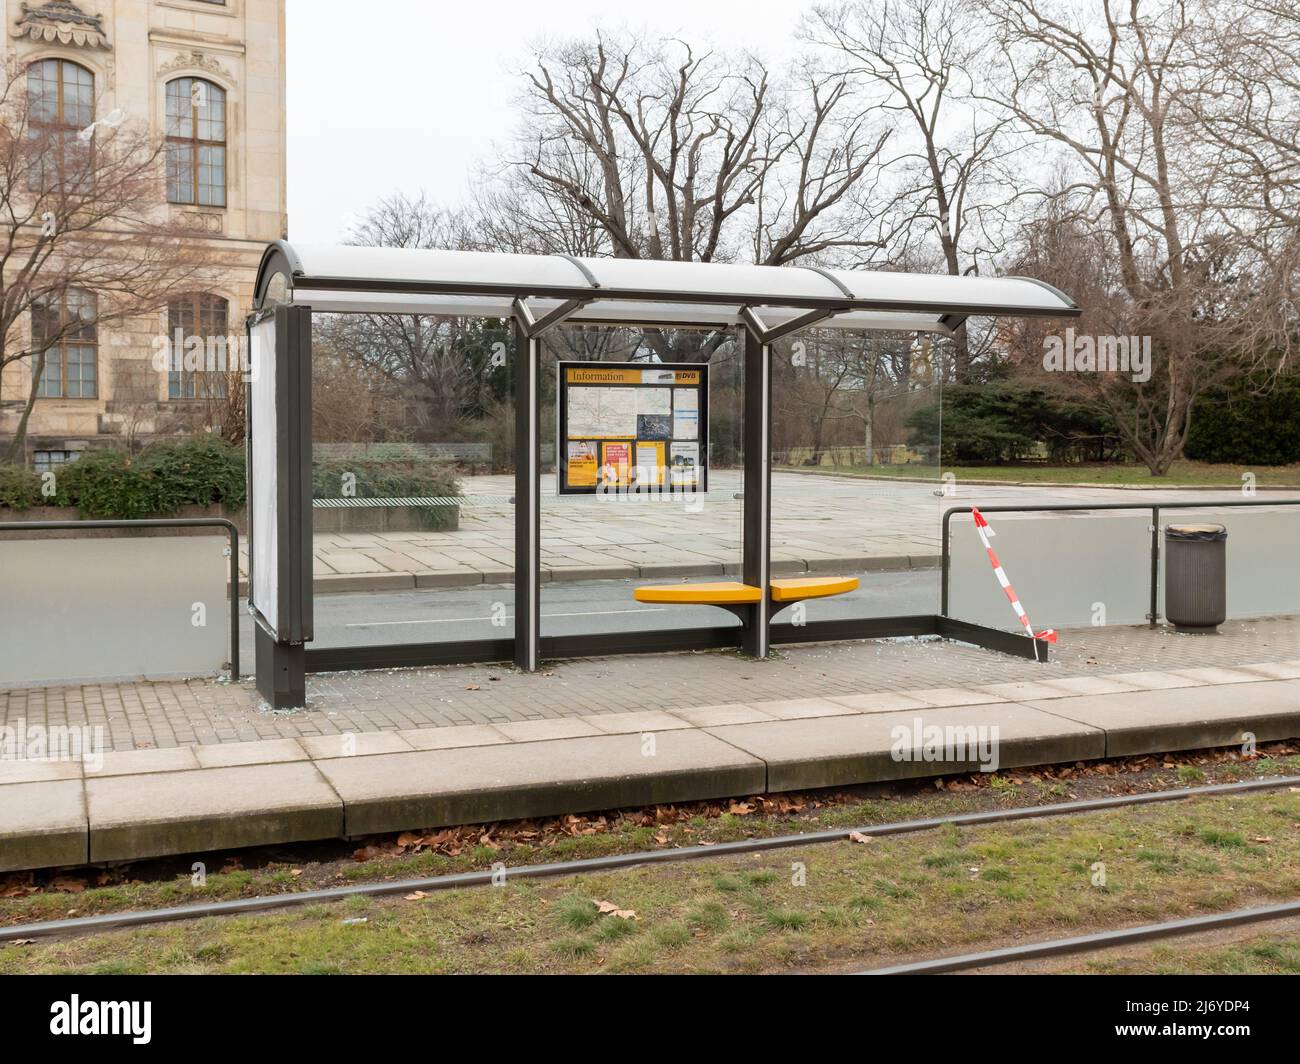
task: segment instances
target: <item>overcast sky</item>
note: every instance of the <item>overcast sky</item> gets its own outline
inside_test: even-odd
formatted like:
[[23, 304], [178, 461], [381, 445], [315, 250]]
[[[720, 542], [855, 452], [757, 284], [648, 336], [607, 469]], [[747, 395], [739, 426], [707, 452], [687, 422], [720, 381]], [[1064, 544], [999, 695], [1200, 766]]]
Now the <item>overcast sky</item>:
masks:
[[302, 242], [338, 240], [356, 215], [390, 191], [426, 192], [448, 206], [463, 199], [476, 164], [509, 136], [515, 126], [514, 102], [531, 43], [549, 38], [588, 34], [598, 23], [614, 29], [628, 27], [757, 53], [779, 66], [793, 53], [792, 31], [810, 0], [660, 0], [636, 6], [609, 0], [353, 0], [287, 0], [288, 101], [288, 204], [290, 237]]

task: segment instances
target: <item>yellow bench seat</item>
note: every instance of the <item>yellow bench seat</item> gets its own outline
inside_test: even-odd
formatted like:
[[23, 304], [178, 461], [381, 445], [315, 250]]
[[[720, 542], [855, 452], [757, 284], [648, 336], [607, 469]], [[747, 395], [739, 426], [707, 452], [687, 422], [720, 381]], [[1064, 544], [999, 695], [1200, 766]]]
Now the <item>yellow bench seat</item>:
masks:
[[[647, 603], [672, 604], [730, 605], [759, 603], [764, 596], [761, 588], [738, 582], [715, 582], [711, 583], [689, 583], [640, 587], [634, 590], [634, 600]], [[852, 577], [801, 577], [771, 580], [771, 597], [774, 602], [791, 602], [814, 598], [827, 597], [851, 592], [859, 587], [859, 579]]]
[[757, 603], [764, 597], [761, 588], [737, 582], [715, 582], [641, 587], [634, 590], [634, 597], [637, 601], [649, 603], [722, 605]]
[[775, 579], [771, 581], [771, 596], [773, 601], [786, 602], [833, 596], [848, 593], [858, 589], [860, 580], [855, 577], [807, 577]]

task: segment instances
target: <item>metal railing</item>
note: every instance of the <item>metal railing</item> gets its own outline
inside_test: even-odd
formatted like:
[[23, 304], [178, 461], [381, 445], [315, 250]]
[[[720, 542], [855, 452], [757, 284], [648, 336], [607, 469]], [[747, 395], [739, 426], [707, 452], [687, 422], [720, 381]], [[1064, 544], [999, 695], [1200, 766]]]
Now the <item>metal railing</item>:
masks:
[[977, 508], [983, 513], [1073, 512], [1086, 513], [1094, 511], [1143, 510], [1150, 512], [1150, 602], [1148, 615], [1149, 627], [1156, 628], [1159, 617], [1160, 514], [1162, 510], [1208, 510], [1224, 508], [1251, 507], [1300, 506], [1300, 499], [1243, 499], [1216, 501], [1141, 503], [1089, 503], [1026, 505], [1001, 505], [954, 507], [945, 511], [942, 519], [941, 580], [941, 595], [940, 616], [948, 617], [949, 608], [950, 546], [950, 526], [953, 515], [970, 513]]
[[232, 682], [240, 681], [239, 624], [239, 534], [235, 523], [223, 518], [179, 518], [173, 519], [41, 521], [35, 522], [0, 522], [0, 533], [26, 531], [78, 531], [99, 529], [118, 530], [219, 527], [225, 530], [229, 538], [230, 676]]

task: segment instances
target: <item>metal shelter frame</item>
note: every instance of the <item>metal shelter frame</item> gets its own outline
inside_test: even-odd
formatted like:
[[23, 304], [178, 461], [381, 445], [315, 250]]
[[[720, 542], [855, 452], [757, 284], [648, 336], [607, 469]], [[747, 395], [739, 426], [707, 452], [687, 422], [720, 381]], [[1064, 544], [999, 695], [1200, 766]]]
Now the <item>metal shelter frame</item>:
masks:
[[[539, 381], [544, 335], [564, 323], [737, 329], [744, 335], [744, 433], [742, 581], [770, 591], [772, 344], [806, 327], [950, 335], [970, 316], [1075, 318], [1081, 311], [1067, 295], [1039, 280], [832, 270], [816, 266], [775, 267], [404, 249], [293, 245], [279, 240], [266, 249], [259, 269], [249, 331], [274, 318], [274, 373], [250, 381], [249, 470], [250, 611], [255, 619], [257, 689], [276, 708], [305, 705], [305, 674], [314, 671], [512, 660], [521, 670], [536, 671], [544, 658], [737, 646], [754, 657], [767, 657], [772, 644], [934, 633], [1044, 661], [1047, 645], [1030, 638], [932, 615], [774, 625], [768, 594], [746, 612], [739, 627], [548, 637], [541, 636], [540, 459], [542, 426]], [[515, 618], [513, 638], [440, 643], [308, 650], [312, 638], [311, 415], [311, 315], [318, 312], [447, 315], [509, 318], [513, 324], [516, 457], [515, 486]], [[253, 468], [253, 390], [274, 387], [275, 470]], [[274, 476], [275, 547], [259, 557], [254, 500], [257, 477]], [[252, 592], [257, 565], [274, 567], [275, 617], [264, 616]]]

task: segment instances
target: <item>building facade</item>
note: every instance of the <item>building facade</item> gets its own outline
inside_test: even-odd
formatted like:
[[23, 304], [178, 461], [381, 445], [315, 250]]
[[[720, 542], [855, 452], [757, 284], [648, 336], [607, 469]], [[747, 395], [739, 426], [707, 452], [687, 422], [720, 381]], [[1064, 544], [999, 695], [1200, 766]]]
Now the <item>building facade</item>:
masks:
[[[211, 422], [212, 399], [218, 385], [201, 375], [157, 366], [158, 337], [238, 335], [251, 301], [256, 272], [265, 244], [286, 235], [285, 0], [0, 0], [5, 16], [4, 50], [10, 74], [26, 71], [29, 88], [62, 124], [83, 127], [101, 119], [147, 122], [151, 135], [166, 139], [166, 203], [159, 206], [192, 238], [196, 255], [210, 264], [194, 291], [173, 298], [153, 316], [111, 327], [79, 329], [50, 351], [28, 423], [24, 459], [41, 471], [75, 459], [89, 447], [138, 444]], [[0, 378], [0, 457], [9, 449], [30, 393], [32, 368], [16, 362]], [[95, 293], [77, 292], [64, 303], [79, 300], [93, 310]], [[49, 323], [34, 320], [29, 327], [38, 331]]]

